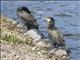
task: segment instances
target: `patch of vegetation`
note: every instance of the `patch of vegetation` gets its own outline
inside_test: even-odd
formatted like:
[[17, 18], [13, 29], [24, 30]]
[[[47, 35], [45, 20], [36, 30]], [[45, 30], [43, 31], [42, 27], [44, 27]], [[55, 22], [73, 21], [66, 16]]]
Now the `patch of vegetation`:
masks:
[[13, 43], [15, 44], [16, 43], [25, 43], [25, 42], [27, 38], [28, 37], [24, 36], [21, 32], [20, 34], [21, 31], [19, 27], [17, 27], [17, 25], [13, 22], [15, 21], [11, 21], [12, 19], [2, 16], [0, 17], [1, 19], [0, 27], [1, 25], [0, 32], [0, 40], [1, 40]]
[[[7, 32], [6, 30], [1, 32], [1, 40], [3, 40], [3, 41], [11, 42], [15, 44], [15, 43], [21, 43], [22, 42], [21, 39], [16, 36], [17, 35], [10, 32]], [[6, 31], [6, 32], [5, 31]], [[7, 33], [6, 32], [7, 32]]]

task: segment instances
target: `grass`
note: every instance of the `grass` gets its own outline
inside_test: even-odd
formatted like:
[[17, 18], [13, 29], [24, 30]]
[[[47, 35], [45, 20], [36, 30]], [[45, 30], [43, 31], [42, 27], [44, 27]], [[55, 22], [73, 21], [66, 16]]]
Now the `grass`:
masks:
[[0, 18], [0, 23], [1, 21], [0, 26], [1, 26], [0, 31], [0, 36], [1, 34], [0, 39], [1, 40], [13, 43], [13, 44], [20, 43], [32, 43], [28, 41], [30, 41], [30, 38], [29, 37], [24, 35], [23, 32], [20, 27], [17, 27], [17, 25], [15, 21], [9, 18], [2, 16]]
[[[21, 38], [20, 40], [20, 38], [16, 36], [17, 35], [7, 31], [5, 32], [3, 29], [1, 32], [1, 38], [0, 39], [4, 41], [11, 42], [15, 44], [16, 43], [22, 43], [23, 42]], [[7, 33], [6, 34], [6, 32], [7, 32]]]

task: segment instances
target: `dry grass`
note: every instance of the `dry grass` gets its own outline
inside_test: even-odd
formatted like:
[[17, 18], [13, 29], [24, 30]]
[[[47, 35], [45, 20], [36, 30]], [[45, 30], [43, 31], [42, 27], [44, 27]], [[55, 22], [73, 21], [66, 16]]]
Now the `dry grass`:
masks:
[[0, 24], [1, 28], [0, 29], [1, 36], [0, 39], [3, 40], [8, 41], [6, 42], [11, 42], [15, 44], [16, 43], [26, 43], [31, 44], [31, 40], [33, 40], [28, 36], [24, 34], [24, 30], [21, 29], [21, 27], [17, 27], [16, 21], [13, 20], [9, 18], [2, 16], [0, 18], [1, 23]]

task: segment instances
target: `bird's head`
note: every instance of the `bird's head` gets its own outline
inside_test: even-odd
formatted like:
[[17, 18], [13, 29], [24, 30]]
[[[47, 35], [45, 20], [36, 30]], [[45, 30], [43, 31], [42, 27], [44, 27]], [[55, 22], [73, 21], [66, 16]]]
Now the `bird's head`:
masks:
[[55, 22], [53, 17], [44, 17], [45, 21], [47, 21], [48, 24], [52, 24], [55, 25]]
[[24, 7], [19, 7], [18, 6], [17, 11], [24, 11], [30, 14], [31, 13], [28, 8], [23, 6]]

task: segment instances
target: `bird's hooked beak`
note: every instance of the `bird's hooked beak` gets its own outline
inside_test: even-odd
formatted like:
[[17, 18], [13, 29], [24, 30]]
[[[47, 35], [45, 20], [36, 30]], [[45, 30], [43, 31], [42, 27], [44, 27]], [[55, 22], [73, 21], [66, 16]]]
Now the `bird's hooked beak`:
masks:
[[46, 17], [44, 17], [44, 20], [48, 22], [52, 21], [51, 20], [50, 18]]

